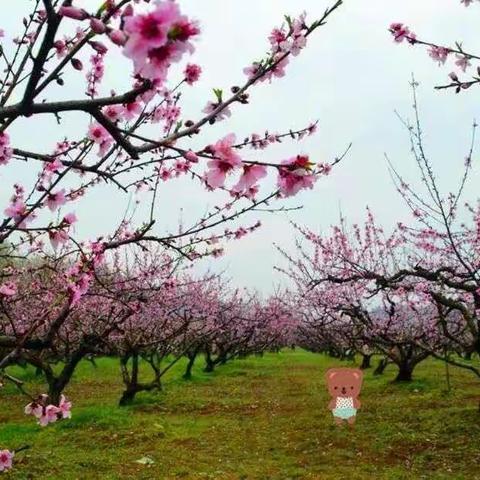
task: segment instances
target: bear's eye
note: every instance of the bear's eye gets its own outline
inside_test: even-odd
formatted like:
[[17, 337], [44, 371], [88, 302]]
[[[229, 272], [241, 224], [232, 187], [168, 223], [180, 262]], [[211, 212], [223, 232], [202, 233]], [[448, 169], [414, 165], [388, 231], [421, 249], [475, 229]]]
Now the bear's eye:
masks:
[[338, 387], [336, 386], [334, 388], [336, 391]]
[[352, 391], [354, 388], [352, 385], [351, 387]]

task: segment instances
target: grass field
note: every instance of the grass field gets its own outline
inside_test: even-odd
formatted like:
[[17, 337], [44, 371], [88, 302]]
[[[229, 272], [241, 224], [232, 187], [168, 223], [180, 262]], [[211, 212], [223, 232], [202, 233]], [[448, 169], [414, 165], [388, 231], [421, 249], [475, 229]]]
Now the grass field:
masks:
[[[89, 363], [83, 363], [66, 393], [74, 401], [73, 418], [44, 428], [37, 426], [34, 419], [23, 414], [24, 400], [10, 386], [0, 391], [0, 448], [18, 448], [26, 443], [32, 448], [17, 455], [14, 469], [3, 477], [14, 479], [266, 479], [447, 479], [480, 479], [480, 416], [478, 409], [480, 382], [467, 372], [451, 369], [452, 392], [446, 393], [444, 364], [431, 360], [421, 364], [415, 372], [416, 380], [410, 384], [391, 384], [396, 369], [390, 365], [382, 378], [367, 373], [362, 394], [363, 405], [354, 430], [335, 427], [327, 407], [328, 399], [323, 377], [326, 368], [340, 363], [326, 357], [297, 350], [236, 361], [221, 367], [214, 374], [204, 374], [198, 366], [191, 381], [180, 380], [183, 365], [179, 365], [167, 376], [164, 392], [141, 394], [133, 406], [121, 408], [116, 406], [121, 391], [118, 363], [113, 359], [99, 359], [97, 370]], [[31, 383], [30, 387], [40, 394], [44, 387], [35, 383], [33, 371], [14, 370]], [[147, 456], [154, 463], [142, 464], [136, 461]]]

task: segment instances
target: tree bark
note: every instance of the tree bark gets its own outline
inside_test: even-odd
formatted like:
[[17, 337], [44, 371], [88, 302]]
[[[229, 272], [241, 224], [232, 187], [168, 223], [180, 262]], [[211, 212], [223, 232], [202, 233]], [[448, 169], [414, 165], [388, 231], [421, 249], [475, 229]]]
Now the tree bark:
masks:
[[204, 372], [209, 373], [213, 372], [214, 370], [215, 365], [210, 353], [209, 349], [207, 349], [205, 354], [205, 358], [206, 364], [204, 370]]
[[412, 375], [414, 367], [415, 366], [408, 362], [403, 362], [399, 364], [398, 365], [399, 370], [396, 379], [395, 377], [395, 382], [408, 382], [412, 381]]
[[193, 353], [195, 354], [188, 355], [188, 359], [189, 359], [185, 372], [183, 376], [184, 379], [189, 380], [192, 378], [192, 370], [197, 356], [197, 352]]
[[384, 373], [385, 369], [389, 363], [387, 358], [382, 358], [379, 362], [377, 367], [376, 368], [373, 373], [373, 375], [381, 375]]
[[368, 354], [362, 354], [362, 362], [360, 367], [362, 370], [371, 368], [371, 360], [372, 356], [371, 354], [367, 355]]

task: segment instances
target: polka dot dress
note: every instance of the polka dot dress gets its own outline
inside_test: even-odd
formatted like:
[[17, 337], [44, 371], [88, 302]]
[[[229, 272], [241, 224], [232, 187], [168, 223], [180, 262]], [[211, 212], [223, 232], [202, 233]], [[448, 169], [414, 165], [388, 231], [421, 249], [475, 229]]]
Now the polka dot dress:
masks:
[[351, 397], [337, 397], [336, 404], [336, 408], [341, 409], [349, 408], [353, 408], [353, 398]]

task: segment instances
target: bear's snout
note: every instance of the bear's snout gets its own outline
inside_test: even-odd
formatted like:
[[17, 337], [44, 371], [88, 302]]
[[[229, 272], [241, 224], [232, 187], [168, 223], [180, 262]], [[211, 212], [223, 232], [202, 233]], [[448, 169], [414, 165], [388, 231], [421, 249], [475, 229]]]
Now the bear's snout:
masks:
[[342, 394], [346, 394], [346, 388], [344, 387], [343, 386], [341, 392], [342, 390]]

